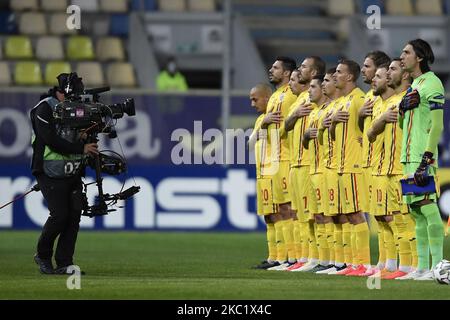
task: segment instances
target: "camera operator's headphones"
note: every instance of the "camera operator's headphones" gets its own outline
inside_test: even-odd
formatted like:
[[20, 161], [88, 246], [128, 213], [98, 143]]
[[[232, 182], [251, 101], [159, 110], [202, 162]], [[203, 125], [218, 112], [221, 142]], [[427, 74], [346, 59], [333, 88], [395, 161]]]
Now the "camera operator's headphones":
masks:
[[57, 91], [66, 95], [82, 95], [84, 92], [84, 85], [82, 81], [82, 78], [78, 77], [77, 73], [75, 72], [71, 72], [73, 73], [63, 73], [57, 76], [58, 84]]

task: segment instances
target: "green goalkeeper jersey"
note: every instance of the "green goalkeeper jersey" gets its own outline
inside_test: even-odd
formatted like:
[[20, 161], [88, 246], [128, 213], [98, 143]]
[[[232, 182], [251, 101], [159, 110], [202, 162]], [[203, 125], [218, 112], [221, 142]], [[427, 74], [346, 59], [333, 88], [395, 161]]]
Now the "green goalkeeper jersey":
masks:
[[[420, 163], [428, 142], [428, 137], [431, 126], [431, 112], [435, 107], [435, 103], [439, 106], [445, 102], [444, 89], [441, 81], [433, 72], [429, 71], [414, 80], [411, 87], [419, 92], [420, 96], [420, 103], [417, 108], [407, 111], [404, 116], [402, 125], [403, 131], [401, 158], [401, 163]], [[435, 159], [439, 158], [437, 148], [432, 151]], [[437, 167], [437, 160], [435, 164]]]

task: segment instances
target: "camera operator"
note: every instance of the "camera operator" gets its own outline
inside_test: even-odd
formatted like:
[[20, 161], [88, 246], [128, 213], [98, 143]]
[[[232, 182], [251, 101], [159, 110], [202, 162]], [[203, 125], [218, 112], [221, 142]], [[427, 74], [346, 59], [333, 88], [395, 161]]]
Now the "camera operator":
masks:
[[[73, 265], [73, 258], [81, 214], [81, 205], [83, 201], [81, 177], [84, 175], [83, 156], [98, 154], [97, 143], [84, 143], [85, 135], [76, 130], [62, 130], [55, 123], [53, 112], [57, 104], [65, 100], [66, 96], [73, 93], [84, 89], [81, 79], [74, 73], [68, 74], [64, 73], [58, 76], [58, 86], [49, 90], [48, 95], [41, 97], [41, 101], [34, 107], [30, 113], [34, 135], [32, 143], [33, 148], [32, 165], [32, 173], [36, 178], [42, 193], [47, 202], [50, 213], [41, 233], [37, 246], [37, 252], [33, 259], [39, 266], [40, 272], [44, 274], [67, 274], [69, 266]], [[53, 266], [52, 261], [54, 242], [59, 235], [55, 254], [56, 270]]]

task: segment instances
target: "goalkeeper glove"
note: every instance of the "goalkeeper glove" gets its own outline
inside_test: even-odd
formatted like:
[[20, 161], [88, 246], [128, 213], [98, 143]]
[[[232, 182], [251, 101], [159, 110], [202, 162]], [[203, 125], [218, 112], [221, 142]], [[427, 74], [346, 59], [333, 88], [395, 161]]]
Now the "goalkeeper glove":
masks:
[[427, 185], [428, 183], [428, 166], [434, 163], [433, 157], [433, 153], [426, 151], [423, 155], [422, 160], [414, 175], [414, 181], [417, 186], [423, 187]]
[[419, 93], [416, 89], [412, 90], [411, 86], [405, 95], [402, 100], [399, 106], [399, 113], [402, 117], [405, 115], [406, 111], [414, 109], [418, 107], [420, 103], [420, 97]]

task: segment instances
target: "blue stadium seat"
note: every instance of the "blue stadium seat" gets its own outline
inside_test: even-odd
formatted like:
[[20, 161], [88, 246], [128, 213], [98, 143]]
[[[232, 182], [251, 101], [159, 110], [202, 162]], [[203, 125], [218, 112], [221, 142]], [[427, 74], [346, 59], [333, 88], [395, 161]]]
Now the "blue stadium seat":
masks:
[[17, 26], [14, 14], [12, 12], [8, 11], [0, 11], [0, 34], [13, 34], [17, 33]]
[[[132, 0], [132, 10], [137, 11], [143, 10], [148, 11], [156, 11], [157, 9], [157, 5], [156, 0]], [[142, 9], [142, 5], [143, 3], [144, 7]]]
[[110, 35], [119, 36], [123, 37], [128, 36], [129, 26], [129, 20], [128, 15], [124, 14], [113, 14], [115, 15], [111, 15], [110, 22]]
[[443, 0], [444, 12], [445, 14], [450, 15], [450, 0]]
[[367, 8], [371, 5], [376, 5], [380, 7], [382, 15], [383, 14], [385, 14], [384, 0], [360, 0], [359, 3], [360, 12], [363, 14], [366, 14]]

